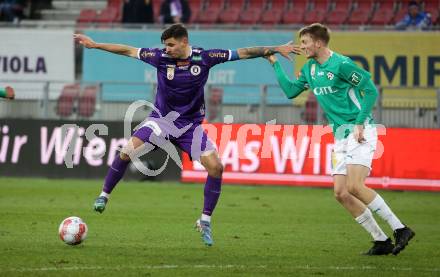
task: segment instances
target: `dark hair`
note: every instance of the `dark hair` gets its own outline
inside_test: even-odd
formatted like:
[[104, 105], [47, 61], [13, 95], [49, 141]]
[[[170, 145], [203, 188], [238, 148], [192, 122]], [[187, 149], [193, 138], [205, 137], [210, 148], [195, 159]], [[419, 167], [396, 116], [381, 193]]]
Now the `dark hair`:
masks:
[[174, 24], [170, 26], [162, 33], [161, 38], [161, 42], [164, 43], [164, 41], [170, 38], [180, 39], [183, 38], [188, 38], [188, 34], [187, 29], [182, 25], [184, 24]]
[[330, 39], [330, 30], [325, 25], [318, 23], [314, 23], [312, 24], [302, 28], [299, 32], [299, 37], [308, 34], [312, 37], [313, 40], [319, 40], [323, 41], [326, 45], [329, 43]]
[[416, 1], [411, 1], [408, 3], [408, 7], [415, 6], [419, 7], [419, 3]]

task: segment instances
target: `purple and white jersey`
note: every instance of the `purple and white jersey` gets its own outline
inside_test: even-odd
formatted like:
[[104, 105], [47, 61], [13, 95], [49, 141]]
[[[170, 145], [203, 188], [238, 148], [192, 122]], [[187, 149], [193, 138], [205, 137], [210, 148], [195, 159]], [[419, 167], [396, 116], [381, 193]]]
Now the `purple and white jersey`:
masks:
[[[215, 49], [205, 50], [201, 48], [191, 47], [191, 55], [186, 59], [178, 59], [172, 58], [166, 54], [165, 49], [151, 48], [140, 48], [138, 52], [138, 59], [139, 59], [157, 68], [157, 78], [158, 82], [155, 106], [160, 112], [162, 117], [173, 111], [180, 113], [179, 119], [194, 122], [201, 122], [205, 114], [204, 87], [208, 79], [210, 68], [217, 64], [225, 62], [231, 59], [231, 50], [227, 50]], [[151, 117], [159, 117], [156, 112], [152, 112]]]

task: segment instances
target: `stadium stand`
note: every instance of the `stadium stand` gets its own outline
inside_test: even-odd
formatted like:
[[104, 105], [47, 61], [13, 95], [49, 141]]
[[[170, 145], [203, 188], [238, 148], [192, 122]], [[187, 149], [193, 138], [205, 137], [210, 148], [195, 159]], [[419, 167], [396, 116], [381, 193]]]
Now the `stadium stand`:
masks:
[[74, 112], [76, 104], [76, 102], [79, 96], [80, 92], [80, 85], [78, 84], [70, 84], [64, 86], [60, 95], [57, 101], [56, 114], [60, 116], [61, 117], [67, 117], [71, 116]]
[[395, 6], [396, 6], [394, 1], [383, 1], [381, 2], [377, 2], [377, 6], [374, 13], [373, 14], [371, 19], [370, 24], [375, 25], [387, 25], [393, 23], [394, 15], [395, 17]]
[[302, 24], [304, 17], [304, 15], [308, 9], [309, 5], [307, 0], [299, 0], [292, 3], [291, 2], [289, 6], [288, 4], [288, 8], [284, 13], [282, 17], [282, 22], [285, 24]]
[[316, 22], [320, 22], [324, 23], [325, 19], [328, 18], [327, 13], [329, 9], [330, 5], [330, 0], [316, 0], [312, 1], [308, 1], [311, 6], [311, 7], [304, 18], [303, 24], [311, 24]]
[[439, 18], [440, 12], [440, 1], [438, 0], [427, 0], [429, 1], [425, 1], [424, 4], [423, 8], [425, 12], [427, 12], [431, 14], [432, 23], [435, 24], [439, 24], [440, 22], [440, 16]]
[[244, 24], [253, 25], [257, 23], [259, 23], [261, 16], [264, 10], [266, 9], [267, 5], [267, 1], [265, 0], [256, 0], [248, 2], [246, 7], [242, 12], [240, 18], [239, 23]]
[[268, 2], [268, 6], [266, 10], [262, 12], [261, 19], [261, 23], [267, 25], [279, 24], [281, 21], [282, 16], [284, 11], [287, 10], [289, 1], [285, 0], [273, 0]]
[[340, 0], [342, 1], [337, 1], [333, 3], [333, 7], [331, 8], [330, 12], [327, 13], [326, 19], [326, 23], [330, 25], [335, 25], [344, 24], [348, 18], [352, 9], [353, 5], [352, 0]]
[[86, 86], [83, 90], [79, 98], [78, 103], [78, 115], [82, 117], [90, 117], [94, 115], [95, 111], [96, 103], [96, 99], [98, 91], [98, 87], [96, 86]]
[[77, 17], [77, 22], [80, 23], [90, 23], [95, 22], [97, 15], [97, 11], [93, 9], [82, 9], [78, 18]]
[[211, 0], [206, 3], [206, 6], [204, 10], [199, 14], [198, 19], [198, 23], [207, 24], [212, 24], [217, 23], [219, 17], [223, 10], [225, 5], [224, 0]]
[[[272, 26], [276, 24], [297, 25], [309, 24], [315, 22], [321, 22], [333, 26], [364, 26], [371, 25], [375, 27], [393, 25], [406, 15], [409, 0], [398, 1], [394, 0], [384, 1], [370, 0], [236, 0], [193, 0], [188, 1], [191, 11], [190, 24], [201, 24], [213, 26], [214, 24], [243, 25], [249, 26], [264, 25]], [[45, 20], [56, 20], [65, 21], [72, 20], [82, 24], [99, 23], [99, 24], [118, 23], [122, 20], [123, 0], [77, 0], [73, 1], [61, 0], [52, 0], [52, 9], [44, 9], [40, 11], [41, 18]], [[427, 0], [421, 2], [422, 9], [431, 14], [433, 24], [439, 24], [440, 6], [440, 0]], [[160, 7], [163, 0], [152, 0], [155, 23], [160, 23]]]
[[219, 18], [219, 22], [222, 23], [230, 24], [234, 24], [238, 23], [243, 8], [245, 3], [245, 0], [237, 0], [235, 1], [228, 1], [225, 10], [220, 14]]
[[374, 9], [374, 2], [371, 0], [358, 0], [353, 3], [353, 10], [348, 18], [347, 23], [347, 24], [352, 25], [362, 25], [367, 24], [369, 20]]

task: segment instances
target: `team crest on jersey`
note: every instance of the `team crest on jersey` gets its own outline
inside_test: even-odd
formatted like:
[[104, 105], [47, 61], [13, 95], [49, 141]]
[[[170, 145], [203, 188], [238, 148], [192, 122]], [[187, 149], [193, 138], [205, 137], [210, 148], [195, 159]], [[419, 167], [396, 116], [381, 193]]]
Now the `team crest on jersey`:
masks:
[[174, 78], [175, 68], [173, 67], [167, 67], [167, 79], [169, 80], [173, 80]]
[[190, 71], [193, 76], [196, 76], [200, 74], [201, 70], [200, 66], [196, 65], [192, 65], [194, 66], [191, 66]]
[[327, 73], [327, 77], [329, 80], [333, 80], [334, 76], [335, 75], [331, 72], [329, 72]]
[[356, 86], [358, 86], [362, 80], [363, 78], [363, 76], [354, 71], [350, 74], [350, 79], [352, 84]]

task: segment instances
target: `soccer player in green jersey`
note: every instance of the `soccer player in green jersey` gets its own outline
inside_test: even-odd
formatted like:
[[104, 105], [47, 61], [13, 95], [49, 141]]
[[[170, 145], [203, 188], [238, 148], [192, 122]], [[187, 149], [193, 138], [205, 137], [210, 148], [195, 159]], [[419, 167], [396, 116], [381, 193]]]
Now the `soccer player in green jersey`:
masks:
[[15, 92], [13, 88], [8, 86], [3, 89], [0, 88], [0, 98], [2, 98], [11, 99], [11, 100], [15, 98]]
[[[369, 73], [359, 67], [349, 58], [330, 50], [328, 46], [330, 35], [328, 28], [322, 24], [317, 23], [301, 28], [299, 33], [300, 45], [294, 47], [294, 53], [306, 55], [308, 61], [302, 68], [299, 77], [293, 81], [288, 78], [274, 55], [266, 57], [274, 68], [280, 86], [288, 98], [294, 98], [307, 89], [312, 90], [333, 129], [335, 140], [332, 160], [333, 160], [332, 174], [334, 183], [334, 196], [351, 214], [371, 235], [374, 240], [374, 245], [365, 255], [386, 255], [392, 253], [396, 255], [403, 250], [415, 233], [401, 222], [379, 194], [365, 185], [365, 180], [371, 169], [371, 165], [377, 142], [377, 134], [371, 114], [378, 93]], [[382, 230], [374, 219], [372, 212], [376, 213], [390, 225], [394, 232], [395, 244]]]

